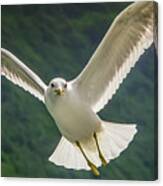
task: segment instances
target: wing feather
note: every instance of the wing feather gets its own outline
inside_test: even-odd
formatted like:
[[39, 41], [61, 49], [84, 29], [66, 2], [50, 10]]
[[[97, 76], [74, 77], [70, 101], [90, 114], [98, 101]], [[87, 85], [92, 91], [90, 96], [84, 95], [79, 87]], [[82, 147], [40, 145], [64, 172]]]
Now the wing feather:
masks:
[[78, 92], [81, 98], [89, 104], [91, 105], [92, 109], [96, 112], [100, 111], [103, 108], [116, 92], [123, 80], [127, 75], [143, 53], [147, 49], [150, 47], [153, 41], [153, 30], [155, 21], [154, 16], [154, 9], [156, 4], [153, 2], [137, 2], [132, 4], [118, 15], [114, 21], [111, 27], [106, 34], [98, 47], [88, 63], [84, 69], [77, 78], [72, 81], [72, 84]]
[[41, 101], [44, 103], [44, 93], [47, 87], [41, 79], [24, 64], [16, 57], [10, 52], [7, 50], [2, 48], [1, 51], [1, 75], [5, 76], [6, 78], [12, 82], [20, 87], [21, 87], [26, 91], [27, 91], [36, 97]]

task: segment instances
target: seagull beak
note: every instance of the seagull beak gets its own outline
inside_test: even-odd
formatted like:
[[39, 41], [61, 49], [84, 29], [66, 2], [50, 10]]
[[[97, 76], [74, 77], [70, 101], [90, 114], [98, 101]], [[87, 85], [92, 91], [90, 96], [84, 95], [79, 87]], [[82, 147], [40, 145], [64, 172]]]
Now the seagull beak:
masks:
[[55, 89], [55, 92], [56, 94], [62, 96], [60, 95], [64, 95], [64, 90], [61, 88], [57, 88], [59, 89]]

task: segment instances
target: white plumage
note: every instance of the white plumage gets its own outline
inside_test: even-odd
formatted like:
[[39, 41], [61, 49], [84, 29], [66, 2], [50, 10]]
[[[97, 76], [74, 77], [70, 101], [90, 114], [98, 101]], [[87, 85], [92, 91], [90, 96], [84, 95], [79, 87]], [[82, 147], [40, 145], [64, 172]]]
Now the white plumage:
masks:
[[132, 140], [137, 131], [135, 124], [119, 124], [102, 121], [96, 113], [102, 109], [112, 97], [124, 79], [144, 52], [153, 42], [153, 28], [155, 23], [154, 10], [154, 2], [138, 2], [132, 4], [121, 13], [117, 17], [110, 28], [107, 32], [102, 41], [86, 66], [76, 79], [68, 82], [61, 78], [56, 78], [50, 81], [49, 85], [47, 87], [40, 78], [11, 53], [5, 49], [1, 49], [2, 59], [1, 74], [11, 81], [29, 92], [43, 102], [46, 106], [51, 115], [55, 120], [58, 127], [62, 135], [63, 135], [57, 147], [54, 151], [49, 160], [58, 165], [78, 170], [80, 169], [91, 170], [97, 175], [98, 175], [97, 167], [101, 166], [102, 164], [109, 163], [111, 159], [117, 158], [123, 150], [127, 148], [128, 145]]

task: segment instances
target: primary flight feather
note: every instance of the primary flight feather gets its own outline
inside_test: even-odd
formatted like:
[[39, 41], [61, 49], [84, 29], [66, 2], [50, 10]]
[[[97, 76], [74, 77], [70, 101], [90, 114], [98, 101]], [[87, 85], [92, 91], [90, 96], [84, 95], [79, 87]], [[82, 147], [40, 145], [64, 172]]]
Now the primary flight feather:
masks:
[[62, 78], [55, 78], [51, 80], [48, 86], [33, 72], [17, 58], [15, 56], [5, 49], [1, 49], [2, 60], [1, 69], [1, 74], [11, 81], [29, 92], [43, 102], [46, 106], [51, 115], [55, 120], [58, 127], [62, 135], [63, 135], [56, 149], [49, 159], [51, 161], [57, 165], [63, 166], [67, 168], [91, 170], [95, 175], [99, 175], [98, 167], [102, 165], [107, 165], [111, 159], [118, 157], [123, 150], [127, 148], [128, 145], [132, 140], [137, 131], [135, 124], [120, 124], [108, 122], [101, 120], [97, 114], [107, 103], [115, 93], [124, 79], [146, 49], [150, 47], [153, 41], [153, 28], [155, 23], [154, 14], [154, 2], [138, 2], [132, 4], [119, 14], [107, 32], [96, 50], [86, 66], [76, 79], [68, 82]]

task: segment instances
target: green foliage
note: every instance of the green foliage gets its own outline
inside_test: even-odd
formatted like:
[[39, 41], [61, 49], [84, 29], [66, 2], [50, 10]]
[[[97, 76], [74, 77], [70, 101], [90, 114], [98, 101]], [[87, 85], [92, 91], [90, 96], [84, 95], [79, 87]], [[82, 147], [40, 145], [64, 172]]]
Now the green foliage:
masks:
[[[39, 5], [9, 6], [2, 6], [2, 46], [12, 52], [43, 79], [47, 83], [55, 76], [60, 76], [69, 80], [75, 77], [83, 68], [89, 59], [115, 17], [118, 13], [126, 7], [129, 3], [103, 3], [99, 4]], [[48, 159], [60, 140], [60, 134], [52, 118], [51, 118], [43, 104], [29, 94], [2, 77], [2, 176], [25, 177], [91, 178], [95, 178], [91, 172], [68, 170], [50, 163]], [[154, 149], [154, 139], [156, 139], [156, 129], [157, 125], [154, 114], [156, 108], [154, 101], [154, 61], [154, 47], [151, 47], [141, 58], [139, 63], [135, 67], [121, 86], [117, 93], [110, 102], [100, 114], [103, 119], [117, 122], [138, 123], [138, 133], [128, 149], [123, 152], [120, 157], [114, 160], [106, 167], [100, 168], [101, 174], [100, 179], [124, 179], [153, 180], [155, 177], [156, 159]]]

